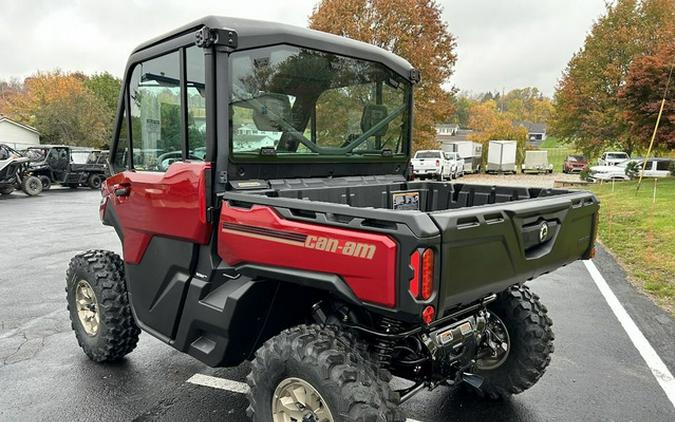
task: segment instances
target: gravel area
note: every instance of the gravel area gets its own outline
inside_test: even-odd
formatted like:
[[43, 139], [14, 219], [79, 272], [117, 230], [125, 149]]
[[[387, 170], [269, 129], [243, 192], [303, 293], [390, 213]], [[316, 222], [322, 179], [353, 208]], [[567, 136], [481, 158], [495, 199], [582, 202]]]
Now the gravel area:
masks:
[[467, 174], [462, 178], [458, 182], [475, 184], [498, 185], [517, 186], [538, 187], [553, 188], [555, 181], [560, 181], [575, 182], [580, 180], [578, 174], [552, 173], [554, 174], [524, 174], [504, 175], [482, 174]]

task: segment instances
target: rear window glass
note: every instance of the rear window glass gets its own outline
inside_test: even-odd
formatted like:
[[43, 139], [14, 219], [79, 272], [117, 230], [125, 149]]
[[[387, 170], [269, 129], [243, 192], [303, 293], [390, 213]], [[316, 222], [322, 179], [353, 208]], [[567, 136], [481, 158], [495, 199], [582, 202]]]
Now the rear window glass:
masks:
[[625, 153], [611, 153], [607, 155], [607, 158], [612, 159], [623, 159], [628, 158], [628, 155]]
[[420, 152], [416, 153], [415, 158], [440, 158], [440, 154], [439, 152], [429, 151], [422, 151], [424, 152]]

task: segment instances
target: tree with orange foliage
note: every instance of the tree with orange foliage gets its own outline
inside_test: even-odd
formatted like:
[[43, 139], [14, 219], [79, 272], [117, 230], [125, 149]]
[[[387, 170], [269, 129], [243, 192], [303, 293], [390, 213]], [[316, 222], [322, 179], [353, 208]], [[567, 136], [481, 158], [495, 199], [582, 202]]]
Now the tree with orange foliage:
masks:
[[470, 109], [469, 126], [473, 131], [469, 136], [471, 140], [483, 144], [483, 161], [485, 161], [488, 149], [488, 144], [490, 140], [513, 140], [517, 141], [517, 164], [520, 165], [524, 157], [524, 151], [528, 133], [526, 128], [514, 125], [509, 114], [498, 112], [495, 100], [488, 100], [483, 102], [474, 104]]
[[57, 71], [46, 73], [38, 73], [25, 79], [22, 86], [9, 92], [0, 99], [0, 113], [20, 122], [33, 126], [41, 133], [41, 142], [46, 143], [100, 147], [108, 143], [113, 117], [102, 100], [84, 85], [87, 76], [80, 73], [64, 73]]
[[328, 32], [366, 42], [383, 48], [401, 56], [406, 59], [421, 72], [422, 80], [416, 87], [414, 96], [415, 114], [413, 149], [432, 149], [437, 148], [435, 125], [448, 120], [454, 110], [451, 100], [452, 94], [444, 90], [442, 86], [452, 74], [456, 60], [455, 49], [456, 45], [454, 37], [449, 31], [441, 16], [442, 9], [434, 0], [320, 0], [309, 19], [310, 28]]
[[587, 36], [583, 48], [573, 56], [563, 74], [556, 91], [552, 131], [562, 138], [574, 142], [588, 156], [596, 156], [608, 148], [619, 148], [630, 154], [641, 150], [645, 142], [636, 135], [626, 117], [624, 107], [626, 103], [619, 96], [628, 80], [630, 65], [641, 57], [653, 55], [658, 45], [672, 44], [675, 37], [675, 2], [671, 0], [618, 0], [607, 4], [606, 14], [598, 19]]
[[675, 149], [675, 74], [672, 75], [668, 92], [666, 93], [666, 87], [669, 75], [675, 63], [675, 42], [663, 44], [654, 55], [640, 57], [631, 64], [625, 85], [620, 93], [625, 118], [629, 123], [632, 136], [646, 149], [649, 143], [657, 118], [664, 94], [666, 95], [663, 112], [654, 143], [655, 149], [668, 150]]

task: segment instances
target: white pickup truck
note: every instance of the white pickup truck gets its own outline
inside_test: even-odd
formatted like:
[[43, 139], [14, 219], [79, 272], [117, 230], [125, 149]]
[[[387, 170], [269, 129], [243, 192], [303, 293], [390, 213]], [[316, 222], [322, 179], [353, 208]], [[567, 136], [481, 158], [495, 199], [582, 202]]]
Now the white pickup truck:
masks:
[[411, 161], [413, 169], [413, 173], [415, 177], [422, 178], [432, 177], [439, 180], [456, 178], [464, 174], [464, 161], [456, 152], [444, 152], [440, 150], [424, 150], [417, 151], [414, 157]]

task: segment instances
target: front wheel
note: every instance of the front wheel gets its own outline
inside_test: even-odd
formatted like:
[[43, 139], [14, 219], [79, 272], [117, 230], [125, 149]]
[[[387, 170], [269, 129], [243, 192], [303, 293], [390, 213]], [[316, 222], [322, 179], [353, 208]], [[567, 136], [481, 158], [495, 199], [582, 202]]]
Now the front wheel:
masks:
[[404, 417], [398, 409], [398, 395], [390, 390], [388, 372], [380, 371], [360, 353], [347, 337], [334, 328], [302, 325], [285, 331], [265, 343], [258, 351], [251, 365], [251, 371], [247, 378], [250, 388], [248, 414], [254, 422], [300, 421], [332, 422], [351, 421], [405, 421]]
[[546, 307], [541, 303], [538, 296], [534, 294], [525, 285], [515, 285], [499, 294], [496, 301], [488, 306], [489, 316], [485, 344], [480, 353], [481, 357], [476, 361], [474, 373], [483, 377], [483, 383], [476, 391], [482, 396], [494, 399], [507, 397], [513, 394], [518, 394], [531, 387], [541, 378], [550, 362], [550, 356], [554, 349], [553, 343], [554, 335], [551, 329], [552, 321], [548, 316]]
[[90, 250], [71, 259], [66, 276], [66, 286], [67, 300], [71, 323], [79, 345], [90, 359], [97, 362], [109, 362], [118, 361], [136, 347], [140, 331], [133, 318], [125, 281], [124, 265], [120, 257], [113, 252], [102, 250]]

